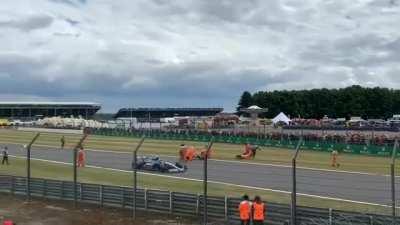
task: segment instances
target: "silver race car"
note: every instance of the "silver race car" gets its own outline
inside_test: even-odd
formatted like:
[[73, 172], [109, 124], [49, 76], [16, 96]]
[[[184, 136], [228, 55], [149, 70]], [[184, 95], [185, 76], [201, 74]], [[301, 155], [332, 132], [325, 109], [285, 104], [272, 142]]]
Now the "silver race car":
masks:
[[[136, 169], [141, 170], [148, 171], [152, 171], [166, 173], [182, 173], [186, 171], [188, 167], [177, 162], [175, 163], [167, 161], [161, 160], [159, 157], [155, 156], [154, 157], [142, 156], [143, 157], [138, 157], [137, 160]], [[136, 168], [135, 167], [135, 165], [133, 161], [132, 163], [132, 169]]]

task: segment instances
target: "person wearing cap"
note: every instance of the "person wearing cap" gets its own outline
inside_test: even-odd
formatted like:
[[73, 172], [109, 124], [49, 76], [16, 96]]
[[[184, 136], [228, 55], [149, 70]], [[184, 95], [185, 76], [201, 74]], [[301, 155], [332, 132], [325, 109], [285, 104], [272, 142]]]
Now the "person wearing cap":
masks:
[[251, 211], [251, 203], [249, 200], [249, 199], [248, 195], [244, 195], [243, 198], [243, 199], [240, 203], [238, 208], [239, 212], [240, 219], [241, 223], [241, 225], [250, 225]]

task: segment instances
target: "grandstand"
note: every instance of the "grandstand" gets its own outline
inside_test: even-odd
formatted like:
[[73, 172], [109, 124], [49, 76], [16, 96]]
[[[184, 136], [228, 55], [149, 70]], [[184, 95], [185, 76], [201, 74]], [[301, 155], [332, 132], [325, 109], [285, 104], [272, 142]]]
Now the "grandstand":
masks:
[[58, 116], [65, 117], [70, 117], [72, 116], [77, 117], [81, 116], [84, 118], [90, 118], [101, 108], [100, 104], [91, 102], [0, 102], [0, 118], [25, 119], [30, 119], [48, 117]]
[[223, 108], [124, 108], [120, 109], [114, 117], [117, 118], [136, 118], [140, 120], [144, 120], [150, 118], [153, 120], [162, 118], [183, 117], [207, 117], [214, 116], [219, 113], [223, 112]]

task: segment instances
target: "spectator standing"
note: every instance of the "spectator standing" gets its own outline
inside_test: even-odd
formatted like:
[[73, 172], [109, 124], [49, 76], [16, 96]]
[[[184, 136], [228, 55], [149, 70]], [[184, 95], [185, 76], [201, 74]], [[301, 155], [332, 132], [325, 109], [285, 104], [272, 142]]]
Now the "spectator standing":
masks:
[[337, 150], [333, 150], [331, 154], [331, 166], [334, 167], [338, 167], [341, 165], [337, 162], [338, 158], [338, 154], [339, 154]]
[[2, 151], [2, 164], [3, 166], [6, 162], [7, 165], [9, 165], [8, 154], [8, 149], [6, 145]]
[[262, 225], [264, 224], [265, 216], [266, 209], [265, 204], [264, 204], [259, 196], [256, 196], [252, 205], [253, 213], [253, 225]]
[[241, 225], [250, 225], [251, 211], [251, 203], [249, 200], [249, 199], [248, 195], [244, 195], [243, 198], [243, 199], [240, 203], [238, 208], [241, 222]]
[[63, 135], [60, 140], [61, 144], [61, 149], [64, 149], [65, 143], [65, 138]]

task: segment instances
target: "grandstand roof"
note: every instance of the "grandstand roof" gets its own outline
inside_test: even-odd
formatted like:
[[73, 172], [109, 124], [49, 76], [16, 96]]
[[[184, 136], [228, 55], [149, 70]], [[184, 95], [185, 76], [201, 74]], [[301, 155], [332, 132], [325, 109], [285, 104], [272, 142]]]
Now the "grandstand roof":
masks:
[[30, 101], [0, 101], [0, 105], [87, 105], [96, 106], [100, 106], [100, 104], [99, 103], [91, 102], [56, 102], [54, 101], [50, 102]]
[[142, 118], [146, 118], [150, 116], [153, 118], [163, 118], [181, 116], [192, 116], [197, 117], [208, 116], [212, 116], [223, 111], [223, 108], [167, 108], [169, 107], [163, 108], [156, 107], [154, 108], [124, 108], [120, 109], [114, 117], [117, 118], [131, 117]]
[[147, 107], [142, 108], [138, 107], [140, 108], [124, 108], [120, 110], [134, 111], [132, 112], [138, 111], [155, 112], [174, 111], [223, 111], [223, 108], [169, 108], [151, 107], [145, 108]]

